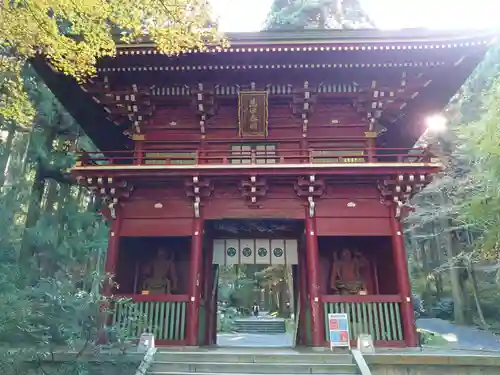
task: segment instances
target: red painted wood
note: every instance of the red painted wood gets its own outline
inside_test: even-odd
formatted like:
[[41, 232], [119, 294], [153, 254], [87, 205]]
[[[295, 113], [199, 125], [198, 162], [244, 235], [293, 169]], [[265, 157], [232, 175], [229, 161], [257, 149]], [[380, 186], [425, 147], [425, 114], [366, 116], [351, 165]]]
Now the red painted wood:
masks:
[[300, 338], [300, 343], [305, 345], [306, 341], [307, 333], [306, 311], [307, 307], [308, 295], [307, 264], [305, 244], [301, 241], [300, 245], [298, 249], [299, 261], [299, 293], [300, 301], [299, 299], [300, 307], [299, 328]]
[[203, 219], [199, 218], [194, 218], [192, 231], [191, 254], [189, 272], [190, 277], [189, 290], [189, 299], [187, 313], [187, 320], [186, 339], [189, 346], [198, 346], [198, 340], [199, 316], [201, 293], [201, 284], [203, 255]]
[[334, 295], [321, 295], [320, 299], [322, 303], [323, 302], [334, 303], [342, 303], [340, 302], [349, 303], [365, 303], [390, 302], [399, 303], [403, 302], [403, 297], [399, 295], [368, 295], [364, 296], [358, 295], [354, 296]]
[[395, 217], [390, 220], [393, 233], [392, 235], [393, 251], [394, 263], [396, 267], [397, 281], [399, 292], [403, 299], [401, 311], [402, 311], [402, 318], [405, 340], [408, 346], [413, 347], [418, 346], [418, 337], [414, 317], [414, 312], [411, 297], [412, 297], [408, 269], [406, 254], [404, 244], [403, 230], [400, 222]]
[[[105, 267], [105, 272], [114, 276], [116, 273], [118, 261], [120, 244], [120, 239], [122, 223], [122, 219], [119, 210], [116, 210], [117, 219], [112, 219], [109, 234], [108, 246], [107, 251]], [[112, 292], [112, 285], [107, 282], [104, 287], [104, 295], [110, 295]]]
[[134, 302], [189, 302], [189, 295], [183, 294], [144, 294], [146, 295], [140, 294], [117, 294], [113, 296], [116, 298], [123, 298], [130, 299]]
[[386, 236], [391, 235], [391, 232], [389, 219], [384, 220], [380, 218], [368, 218], [362, 217], [340, 218], [342, 217], [326, 218], [317, 218], [317, 231], [319, 236]]
[[[123, 215], [124, 219], [150, 219], [173, 218], [192, 218], [193, 211], [192, 204], [186, 197], [184, 190], [180, 188], [167, 190], [163, 189], [149, 189], [143, 192], [138, 189], [137, 196], [135, 192], [133, 198], [124, 202], [123, 207]], [[138, 194], [146, 194], [144, 197]]]
[[213, 302], [213, 309], [214, 313], [212, 314], [211, 327], [211, 344], [216, 344], [217, 340], [217, 335], [218, 317], [217, 312], [218, 304], [217, 304], [219, 293], [218, 295], [219, 290], [218, 286], [216, 289], [215, 287], [215, 294]]
[[[372, 199], [359, 198], [355, 191], [351, 192], [351, 197], [331, 199], [330, 194], [335, 192], [335, 187], [328, 190], [328, 197], [322, 198], [317, 205], [316, 216], [319, 218], [326, 217], [353, 218], [351, 217], [362, 218], [389, 218], [387, 207], [380, 203], [380, 198]], [[353, 203], [355, 207], [351, 207]]]
[[134, 144], [134, 148], [135, 154], [134, 152], [135, 160], [135, 164], [138, 165], [142, 165], [143, 163], [143, 157], [144, 153], [143, 149], [144, 141], [135, 141]]
[[213, 302], [212, 290], [214, 281], [213, 278], [213, 241], [210, 241], [207, 243], [204, 260], [203, 283], [204, 287], [204, 291], [203, 295], [205, 306], [205, 333], [204, 344], [209, 346], [211, 333], [210, 334], [212, 315], [218, 311], [214, 311]]
[[186, 236], [191, 235], [191, 231], [192, 219], [186, 218], [151, 218], [147, 219], [140, 218], [136, 219], [125, 219], [123, 223], [122, 236], [127, 237], [153, 237], [176, 236]]
[[249, 208], [245, 200], [237, 190], [237, 186], [234, 189], [239, 196], [232, 198], [222, 196], [211, 199], [205, 204], [204, 211], [204, 215], [206, 219], [234, 218], [254, 218], [258, 219], [267, 218], [276, 218], [299, 219], [303, 218], [304, 205], [303, 201], [294, 196], [293, 186], [291, 184], [288, 196], [291, 198], [275, 199], [265, 197], [259, 201], [259, 208]]
[[305, 212], [306, 216], [305, 221], [306, 247], [306, 256], [308, 280], [309, 300], [311, 316], [311, 343], [313, 347], [317, 347], [321, 345], [324, 321], [322, 319], [322, 311], [319, 300], [320, 296], [319, 273], [319, 260], [318, 241], [316, 229], [316, 222], [315, 217], [310, 217], [306, 208]]

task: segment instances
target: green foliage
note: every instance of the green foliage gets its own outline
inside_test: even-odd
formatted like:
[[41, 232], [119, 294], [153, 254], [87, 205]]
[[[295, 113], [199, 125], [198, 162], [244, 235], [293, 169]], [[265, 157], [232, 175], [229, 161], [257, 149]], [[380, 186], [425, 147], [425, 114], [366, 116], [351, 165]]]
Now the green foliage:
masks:
[[206, 43], [222, 44], [222, 40], [216, 29], [216, 25], [211, 20], [210, 8], [207, 2], [202, 0], [49, 0], [40, 0], [22, 1], [15, 0], [0, 2], [0, 117], [26, 125], [30, 123], [35, 113], [23, 88], [23, 79], [21, 73], [27, 61], [40, 55], [46, 57], [54, 68], [81, 81], [95, 74], [97, 59], [115, 54], [115, 42], [124, 43], [140, 40], [146, 35], [155, 42], [162, 53], [176, 55], [187, 50], [204, 48]]
[[341, 1], [335, 0], [274, 0], [267, 17], [265, 28], [269, 30], [290, 30], [313, 29], [344, 29], [370, 27], [374, 26], [372, 22], [362, 8], [359, 0], [345, 0]]
[[480, 321], [483, 326], [497, 319], [496, 313], [490, 308], [491, 300], [498, 302], [499, 292], [490, 294], [488, 298], [484, 297], [484, 290], [492, 291], [491, 282], [495, 283], [495, 279], [485, 273], [484, 269], [496, 269], [497, 288], [499, 275], [497, 264], [499, 258], [500, 220], [500, 197], [498, 189], [500, 182], [500, 145], [498, 141], [500, 134], [500, 108], [498, 104], [500, 99], [500, 46], [495, 45], [451, 102], [446, 111], [449, 122], [449, 131], [442, 134], [426, 134], [424, 143], [430, 143], [445, 167], [432, 184], [414, 198], [413, 203], [418, 210], [407, 219], [408, 242], [413, 251], [411, 258], [416, 291], [424, 296], [428, 304], [435, 304], [448, 297], [452, 297], [455, 304], [454, 319], [460, 318], [470, 321]]
[[[89, 192], [75, 185], [66, 169], [72, 165], [78, 144], [84, 142], [92, 150], [92, 145], [48, 90], [30, 71], [26, 71], [27, 92], [36, 112], [34, 122], [29, 130], [10, 121], [0, 122], [5, 130], [1, 138], [0, 168], [3, 176], [0, 180], [0, 225], [3, 230], [0, 240], [0, 302], [2, 306], [0, 313], [0, 374], [67, 375], [134, 373], [138, 364], [123, 363], [107, 366], [105, 370], [89, 362], [89, 358], [99, 360], [98, 352], [105, 348], [115, 350], [117, 354], [108, 358], [108, 362], [120, 360], [126, 345], [126, 333], [118, 327], [109, 327], [114, 333], [106, 346], [99, 344], [104, 320], [109, 312], [102, 309], [110, 303], [99, 292], [107, 277], [103, 272], [108, 230], [106, 224], [97, 212], [99, 206]], [[55, 358], [61, 353], [73, 352], [62, 361]]]

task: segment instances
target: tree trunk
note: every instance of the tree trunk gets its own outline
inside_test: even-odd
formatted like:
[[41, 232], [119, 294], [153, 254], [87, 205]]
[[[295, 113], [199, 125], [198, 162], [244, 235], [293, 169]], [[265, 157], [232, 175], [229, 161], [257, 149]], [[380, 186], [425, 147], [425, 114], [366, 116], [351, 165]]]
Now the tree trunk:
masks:
[[480, 322], [484, 330], [489, 330], [489, 327], [486, 321], [480, 304], [479, 297], [478, 285], [471, 257], [469, 255], [467, 258], [467, 270], [471, 284], [472, 289], [475, 302], [476, 308]]
[[0, 188], [4, 186], [6, 177], [8, 162], [11, 156], [12, 152], [12, 147], [15, 135], [16, 134], [15, 125], [10, 124], [8, 128], [8, 133], [3, 150], [0, 160]]
[[[454, 321], [458, 324], [466, 324], [464, 298], [460, 280], [460, 269], [456, 263], [453, 236], [449, 229], [450, 220], [445, 220], [443, 223], [444, 236], [449, 266], [449, 274], [452, 293], [454, 304]], [[447, 223], [448, 225], [444, 227]]]
[[[41, 206], [42, 199], [45, 187], [45, 181], [43, 177], [43, 160], [37, 160], [35, 175], [31, 191], [30, 202], [25, 223], [25, 230], [23, 235], [20, 253], [20, 258], [22, 262], [29, 262], [35, 250], [30, 241], [29, 230], [37, 225], [37, 223], [40, 216]], [[52, 150], [52, 146], [56, 133], [53, 128], [48, 128], [44, 143], [45, 149], [48, 153]]]

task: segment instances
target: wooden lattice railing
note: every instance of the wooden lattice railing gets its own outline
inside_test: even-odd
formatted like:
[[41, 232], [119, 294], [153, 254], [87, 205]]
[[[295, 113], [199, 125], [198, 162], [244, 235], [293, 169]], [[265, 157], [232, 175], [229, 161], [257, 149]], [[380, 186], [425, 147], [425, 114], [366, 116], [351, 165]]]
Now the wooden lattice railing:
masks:
[[402, 298], [399, 296], [383, 295], [373, 296], [350, 296], [324, 295], [322, 298], [325, 321], [325, 337], [327, 341], [329, 336], [328, 327], [328, 313], [346, 313], [350, 324], [350, 337], [354, 340], [361, 334], [370, 334], [375, 342], [383, 343], [389, 345], [404, 341], [404, 335], [402, 323], [401, 310]]
[[177, 342], [181, 344], [185, 341], [186, 319], [186, 314], [188, 299], [188, 295], [121, 295], [116, 297], [123, 298], [123, 303], [117, 302], [114, 307], [113, 324], [117, 325], [126, 330], [129, 337], [138, 337], [145, 332], [153, 333], [157, 341], [162, 342]]

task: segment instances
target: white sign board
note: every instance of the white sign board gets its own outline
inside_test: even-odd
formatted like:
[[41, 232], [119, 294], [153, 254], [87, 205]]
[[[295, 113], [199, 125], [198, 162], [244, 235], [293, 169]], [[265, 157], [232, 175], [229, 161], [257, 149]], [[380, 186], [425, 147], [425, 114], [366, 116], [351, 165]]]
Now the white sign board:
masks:
[[345, 347], [350, 348], [350, 343], [349, 326], [348, 315], [344, 313], [333, 313], [328, 315], [329, 333], [330, 349], [337, 347]]

